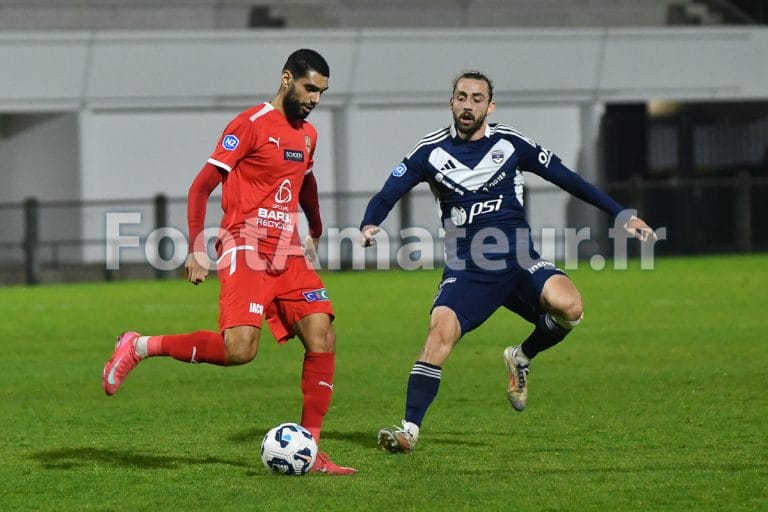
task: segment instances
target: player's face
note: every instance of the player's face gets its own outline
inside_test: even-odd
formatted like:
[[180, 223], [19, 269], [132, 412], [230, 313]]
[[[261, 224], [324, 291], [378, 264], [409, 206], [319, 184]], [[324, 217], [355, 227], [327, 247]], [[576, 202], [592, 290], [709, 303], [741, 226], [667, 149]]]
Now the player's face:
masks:
[[307, 75], [296, 80], [290, 73], [286, 71], [288, 78], [288, 89], [284, 98], [284, 105], [286, 116], [291, 119], [305, 119], [314, 108], [319, 104], [322, 93], [328, 89], [328, 78], [314, 71], [309, 71]]
[[457, 83], [450, 101], [455, 126], [460, 138], [467, 140], [476, 140], [484, 135], [485, 125], [487, 116], [495, 110], [495, 103], [490, 100], [490, 93], [487, 83], [483, 80], [467, 78], [462, 78]]

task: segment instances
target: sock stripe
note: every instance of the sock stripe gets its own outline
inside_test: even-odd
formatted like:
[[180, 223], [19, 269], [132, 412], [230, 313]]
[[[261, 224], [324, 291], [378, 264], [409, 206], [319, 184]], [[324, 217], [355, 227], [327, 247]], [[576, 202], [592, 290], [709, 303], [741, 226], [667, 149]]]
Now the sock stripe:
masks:
[[427, 377], [431, 377], [440, 380], [441, 378], [441, 373], [442, 373], [440, 368], [436, 368], [432, 365], [428, 366], [424, 363], [415, 363], [410, 374], [415, 375], [422, 375]]
[[550, 332], [558, 336], [563, 336], [569, 331], [559, 324], [556, 320], [550, 313], [546, 313], [544, 318], [546, 326]]

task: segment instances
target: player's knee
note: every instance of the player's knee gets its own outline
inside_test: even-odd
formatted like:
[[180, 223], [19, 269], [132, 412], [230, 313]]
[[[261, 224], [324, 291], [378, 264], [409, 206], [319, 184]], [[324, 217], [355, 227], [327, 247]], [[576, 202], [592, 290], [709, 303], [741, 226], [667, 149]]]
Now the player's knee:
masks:
[[572, 291], [574, 292], [560, 295], [552, 306], [555, 314], [567, 322], [577, 322], [582, 318], [583, 312], [583, 306], [581, 296], [578, 291]]
[[335, 352], [336, 338], [336, 334], [330, 319], [327, 315], [315, 315], [311, 318], [305, 317], [297, 327], [298, 332], [307, 352]]
[[320, 332], [316, 336], [319, 342], [315, 344], [315, 352], [335, 352], [336, 338], [335, 331], [330, 323]]
[[461, 336], [461, 329], [457, 318], [454, 312], [448, 308], [442, 307], [437, 307], [433, 312], [430, 322], [430, 327], [424, 349], [421, 356], [421, 360], [432, 364], [441, 365], [446, 361], [456, 343], [457, 343]]
[[253, 333], [236, 331], [234, 332], [226, 331], [225, 336], [226, 357], [228, 365], [236, 365], [248, 363], [256, 357], [258, 350], [258, 336], [254, 336]]
[[583, 314], [583, 306], [582, 302], [581, 297], [577, 292], [574, 297], [568, 302], [566, 307], [564, 310], [562, 315], [564, 319], [570, 322], [578, 322], [582, 318]]

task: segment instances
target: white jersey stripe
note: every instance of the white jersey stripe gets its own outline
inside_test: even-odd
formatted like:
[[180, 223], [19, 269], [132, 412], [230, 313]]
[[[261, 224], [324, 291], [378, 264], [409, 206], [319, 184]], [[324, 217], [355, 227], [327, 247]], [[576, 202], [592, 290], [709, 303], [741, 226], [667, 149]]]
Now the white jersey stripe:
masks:
[[502, 124], [499, 124], [492, 128], [492, 134], [497, 132], [505, 134], [512, 135], [524, 141], [530, 145], [535, 148], [537, 145], [534, 141], [514, 129]]
[[232, 172], [232, 168], [227, 164], [217, 160], [213, 158], [208, 158], [207, 162], [228, 172]]
[[409, 158], [424, 145], [438, 142], [446, 138], [450, 137], [450, 128], [445, 128], [431, 133], [422, 138], [419, 142], [411, 151], [405, 158]]
[[254, 121], [260, 117], [274, 110], [274, 108], [271, 104], [267, 102], [268, 103], [264, 103], [263, 107], [259, 110], [250, 116], [250, 121]]

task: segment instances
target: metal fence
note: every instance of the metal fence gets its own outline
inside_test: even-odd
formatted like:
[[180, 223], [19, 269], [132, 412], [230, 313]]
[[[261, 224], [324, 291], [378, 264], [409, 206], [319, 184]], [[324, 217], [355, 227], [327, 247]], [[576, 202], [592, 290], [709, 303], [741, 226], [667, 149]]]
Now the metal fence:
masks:
[[[166, 278], [175, 271], [155, 269], [136, 254], [127, 256], [127, 262], [118, 273], [105, 266], [105, 250], [108, 242], [103, 219], [106, 212], [141, 212], [140, 231], [147, 233], [156, 228], [171, 227], [186, 234], [186, 198], [171, 198], [160, 195], [153, 198], [92, 201], [45, 201], [29, 198], [19, 203], [0, 204], [0, 282], [33, 284], [52, 281], [106, 280], [140, 277]], [[645, 180], [639, 178], [624, 182], [604, 184], [602, 188], [622, 203], [637, 209], [652, 226], [667, 228], [666, 240], [658, 246], [658, 255], [768, 251], [768, 230], [762, 229], [768, 219], [768, 177], [741, 172], [732, 177], [712, 178]], [[400, 202], [395, 222], [410, 227], [421, 210], [414, 206], [428, 199], [429, 191], [414, 190]], [[321, 201], [361, 210], [373, 192], [321, 194]], [[526, 204], [545, 200], [552, 187], [527, 188]], [[158, 251], [161, 257], [168, 260], [170, 239], [159, 243]], [[220, 198], [212, 197], [208, 208], [211, 213], [220, 211], [214, 205]], [[207, 225], [216, 221], [209, 213]]]

